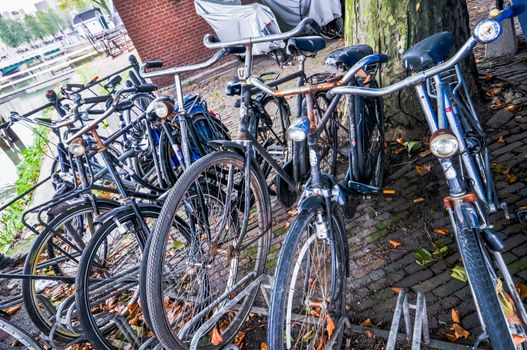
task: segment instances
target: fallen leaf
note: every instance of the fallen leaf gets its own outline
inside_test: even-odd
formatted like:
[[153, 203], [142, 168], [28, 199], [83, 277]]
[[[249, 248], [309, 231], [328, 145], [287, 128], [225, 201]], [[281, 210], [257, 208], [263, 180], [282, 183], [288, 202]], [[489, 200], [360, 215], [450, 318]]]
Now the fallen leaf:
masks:
[[367, 318], [369, 319], [367, 319], [362, 322], [361, 323], [360, 325], [364, 327], [371, 327], [373, 323], [372, 323], [371, 319]]
[[448, 230], [445, 228], [437, 228], [433, 230], [433, 232], [440, 235], [444, 235], [444, 236], [448, 235]]
[[415, 167], [418, 175], [423, 176], [429, 173], [431, 169], [430, 165], [425, 165], [421, 166], [417, 165]]
[[389, 242], [391, 246], [395, 248], [401, 245], [401, 243], [397, 241], [391, 240]]
[[392, 289], [392, 291], [398, 294], [399, 293], [403, 290], [401, 289], [403, 288], [395, 287], [390, 288]]
[[8, 316], [10, 316], [17, 312], [20, 308], [21, 308], [22, 304], [18, 304], [3, 310]]
[[488, 96], [493, 97], [497, 95], [502, 92], [502, 88], [499, 87], [495, 87], [488, 90], [486, 92]]
[[489, 74], [490, 75], [486, 75], [483, 79], [484, 81], [488, 81], [492, 80], [494, 76]]
[[523, 342], [527, 341], [527, 337], [526, 336], [522, 336], [514, 334], [513, 337], [513, 341], [516, 348], [518, 348]]
[[451, 314], [452, 322], [460, 324], [460, 314], [458, 310], [454, 308], [454, 309], [451, 310]]
[[419, 1], [416, 5], [416, 11], [419, 11], [421, 3], [420, 5]]
[[366, 336], [369, 338], [372, 338], [373, 337], [373, 333], [371, 331], [367, 330], [366, 332]]
[[451, 271], [452, 271], [451, 276], [452, 277], [466, 283], [468, 281], [467, 276], [466, 270], [465, 270], [464, 266], [456, 265], [458, 266], [453, 267]]
[[509, 112], [513, 113], [516, 112], [517, 109], [516, 106], [515, 106], [511, 104], [508, 104], [503, 108]]
[[420, 203], [425, 201], [425, 199], [421, 197], [414, 199], [414, 201], [412, 202], [416, 203]]
[[409, 156], [412, 152], [418, 151], [423, 147], [423, 143], [419, 141], [409, 141], [404, 143], [404, 146], [407, 148]]
[[518, 178], [515, 174], [511, 173], [507, 174], [506, 173], [507, 180], [509, 184], [515, 183], [518, 179]]
[[384, 189], [383, 192], [383, 194], [388, 194], [392, 195], [396, 193], [396, 191], [391, 189]]
[[395, 140], [397, 143], [402, 144], [405, 142], [403, 138], [400, 136], [401, 137], [397, 137]]
[[394, 151], [395, 156], [396, 155], [401, 153], [407, 149], [403, 147], [398, 147], [400, 148], [396, 148]]
[[234, 342], [235, 346], [236, 344], [240, 350], [243, 346], [243, 342], [245, 338], [246, 333], [242, 331], [238, 331], [238, 332], [235, 337]]
[[451, 330], [453, 330], [456, 337], [456, 340], [460, 338], [462, 338], [467, 339], [470, 334], [470, 333], [458, 324], [456, 323], [454, 323], [451, 328]]
[[264, 342], [262, 342], [261, 345], [261, 350], [268, 350], [268, 347], [266, 343]]
[[432, 255], [427, 249], [423, 248], [418, 248], [414, 254], [416, 261], [416, 263], [420, 265], [420, 266], [424, 266], [428, 264], [433, 261], [433, 259]]
[[430, 149], [427, 149], [419, 153], [419, 156], [423, 158], [429, 156], [431, 153]]
[[294, 216], [298, 214], [298, 210], [295, 208], [292, 209], [287, 212], [290, 216]]
[[520, 282], [517, 282], [516, 285], [516, 287], [518, 291], [519, 296], [523, 299], [527, 298], [527, 285], [524, 284]]
[[504, 137], [502, 136], [500, 136], [497, 142], [500, 143], [505, 143]]
[[217, 346], [222, 343], [222, 337], [217, 328], [218, 327], [214, 327], [212, 332], [211, 343], [216, 346]]
[[333, 334], [335, 327], [334, 323], [332, 319], [328, 314], [327, 317], [327, 322], [326, 326], [327, 336], [329, 340]]

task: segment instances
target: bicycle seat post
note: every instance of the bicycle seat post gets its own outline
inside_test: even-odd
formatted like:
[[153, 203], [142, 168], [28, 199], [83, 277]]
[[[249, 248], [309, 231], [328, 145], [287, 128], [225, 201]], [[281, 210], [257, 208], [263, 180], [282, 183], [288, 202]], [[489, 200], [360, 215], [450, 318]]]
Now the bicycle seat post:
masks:
[[184, 101], [182, 88], [180, 74], [176, 73], [174, 76], [178, 107], [178, 118], [181, 130], [181, 147], [183, 152], [183, 156], [186, 169], [191, 165], [191, 159], [190, 155], [189, 146], [188, 136], [186, 122], [186, 110], [184, 105]]
[[251, 93], [251, 89], [252, 85], [247, 82], [247, 79], [252, 76], [253, 55], [252, 50], [253, 43], [249, 43], [245, 45], [245, 58], [244, 67], [238, 69], [238, 77], [241, 83], [241, 94], [240, 115], [240, 121], [238, 129], [238, 135], [237, 139], [241, 141], [247, 140], [248, 129], [247, 118], [248, 113], [248, 109], [250, 105]]

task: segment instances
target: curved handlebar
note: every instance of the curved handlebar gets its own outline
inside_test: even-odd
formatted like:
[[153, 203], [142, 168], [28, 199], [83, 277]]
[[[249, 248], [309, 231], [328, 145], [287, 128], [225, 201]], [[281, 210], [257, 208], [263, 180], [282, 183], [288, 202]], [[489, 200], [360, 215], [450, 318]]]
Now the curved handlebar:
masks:
[[215, 36], [211, 34], [206, 34], [204, 37], [203, 42], [206, 47], [210, 49], [215, 49], [226, 48], [235, 46], [266, 42], [285, 40], [295, 36], [299, 36], [305, 34], [319, 34], [321, 29], [319, 24], [312, 18], [307, 17], [303, 20], [294, 28], [290, 31], [282, 33], [256, 37], [251, 37], [229, 42], [222, 42]]
[[144, 78], [158, 77], [160, 76], [181, 74], [182, 73], [199, 70], [209, 67], [217, 62], [227, 54], [243, 54], [246, 48], [237, 46], [233, 47], [225, 48], [216, 52], [213, 56], [206, 61], [201, 63], [194, 64], [186, 66], [176, 67], [164, 70], [151, 72], [146, 73], [145, 69], [152, 68], [159, 68], [163, 66], [163, 63], [160, 61], [148, 61], [144, 63], [141, 67], [140, 71], [140, 75]]

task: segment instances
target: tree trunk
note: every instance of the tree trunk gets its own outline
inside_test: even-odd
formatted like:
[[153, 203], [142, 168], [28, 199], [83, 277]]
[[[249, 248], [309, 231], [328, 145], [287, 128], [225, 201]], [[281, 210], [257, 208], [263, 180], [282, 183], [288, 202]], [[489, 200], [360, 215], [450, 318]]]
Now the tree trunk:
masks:
[[[470, 34], [468, 9], [465, 0], [346, 0], [346, 19], [345, 24], [347, 45], [366, 43], [374, 48], [374, 52], [387, 54], [390, 58], [390, 62], [383, 67], [381, 80], [384, 86], [405, 78], [407, 74], [403, 68], [401, 58], [405, 51], [416, 43], [430, 35], [443, 31], [449, 31], [453, 33], [456, 39], [456, 49], [465, 43]], [[406, 129], [403, 133], [407, 135], [412, 133], [407, 130], [411, 127], [415, 131], [415, 126], [424, 120], [413, 89], [408, 89], [402, 93], [385, 98], [387, 120], [395, 126], [401, 126]], [[470, 85], [475, 86], [477, 74], [474, 58], [472, 56], [463, 63], [463, 70], [465, 78]]]

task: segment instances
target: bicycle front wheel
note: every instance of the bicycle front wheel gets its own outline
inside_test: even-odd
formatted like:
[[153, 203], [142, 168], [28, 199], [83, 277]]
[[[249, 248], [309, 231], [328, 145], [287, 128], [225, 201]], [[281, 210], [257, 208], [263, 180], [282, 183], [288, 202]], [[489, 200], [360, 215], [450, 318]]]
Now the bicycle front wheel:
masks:
[[345, 244], [342, 240], [345, 236], [343, 224], [335, 214], [332, 218], [332, 234], [327, 238], [317, 238], [317, 227], [322, 222], [328, 222], [327, 218], [319, 211], [301, 211], [291, 226], [281, 250], [275, 274], [275, 279], [272, 291], [268, 322], [267, 340], [270, 349], [325, 349], [330, 341], [334, 341], [332, 348], [339, 349], [343, 334], [333, 334], [340, 319], [344, 314], [345, 300], [346, 256], [344, 250]]
[[[263, 272], [270, 241], [270, 204], [266, 185], [260, 170], [253, 165], [248, 173], [242, 156], [232, 152], [222, 151], [207, 155], [189, 167], [178, 180], [166, 201], [152, 234], [146, 256], [146, 287], [147, 307], [154, 332], [164, 347], [171, 349], [185, 349], [199, 327], [217, 311]], [[201, 349], [216, 348], [226, 345], [234, 337], [254, 302], [257, 292], [255, 287], [238, 304], [222, 317], [213, 329], [209, 329], [200, 339]], [[185, 235], [190, 236], [188, 240], [177, 238]]]

